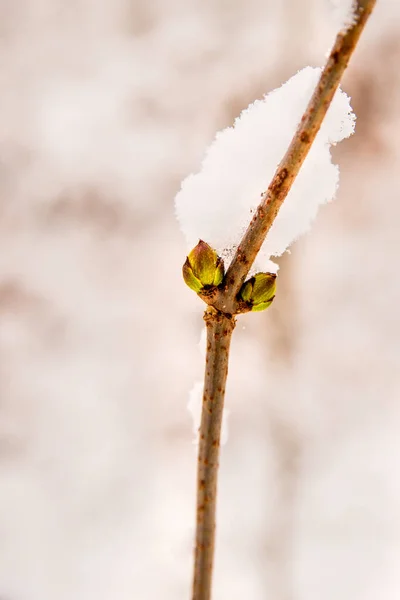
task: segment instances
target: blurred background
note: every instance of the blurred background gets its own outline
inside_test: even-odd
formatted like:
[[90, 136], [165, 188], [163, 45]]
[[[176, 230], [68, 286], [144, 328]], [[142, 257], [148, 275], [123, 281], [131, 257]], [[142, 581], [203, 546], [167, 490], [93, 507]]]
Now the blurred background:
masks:
[[[218, 130], [231, 124], [241, 110], [306, 65], [322, 65], [341, 21], [341, 5], [328, 0], [152, 0], [1, 0], [0, 9], [0, 600], [178, 600], [190, 597], [194, 524], [196, 450], [188, 404], [190, 390], [204, 372], [199, 345], [203, 306], [180, 279], [187, 248], [174, 216], [174, 198], [183, 177], [199, 168], [203, 152]], [[230, 436], [222, 449], [214, 600], [397, 600], [400, 596], [400, 283], [400, 197], [400, 4], [394, 0], [379, 0], [343, 82], [358, 118], [355, 135], [333, 151], [342, 173], [336, 201], [322, 209], [313, 230], [280, 260], [278, 296], [269, 312], [241, 316], [234, 335], [227, 398]]]

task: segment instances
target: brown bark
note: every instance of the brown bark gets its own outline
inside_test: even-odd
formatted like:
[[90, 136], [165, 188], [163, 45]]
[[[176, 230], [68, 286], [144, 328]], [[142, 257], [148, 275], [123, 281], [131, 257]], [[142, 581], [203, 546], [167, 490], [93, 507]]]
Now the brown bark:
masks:
[[210, 600], [215, 539], [215, 523], [218, 464], [223, 407], [228, 365], [230, 342], [235, 323], [235, 316], [244, 310], [238, 298], [239, 291], [309, 151], [323, 120], [376, 0], [358, 0], [355, 7], [353, 25], [339, 33], [312, 97], [286, 153], [280, 163], [269, 187], [262, 197], [260, 204], [241, 241], [226, 274], [222, 285], [215, 289], [213, 294], [201, 296], [209, 305], [205, 314], [207, 329], [207, 353], [199, 448], [197, 490], [197, 519], [194, 576], [192, 600]]

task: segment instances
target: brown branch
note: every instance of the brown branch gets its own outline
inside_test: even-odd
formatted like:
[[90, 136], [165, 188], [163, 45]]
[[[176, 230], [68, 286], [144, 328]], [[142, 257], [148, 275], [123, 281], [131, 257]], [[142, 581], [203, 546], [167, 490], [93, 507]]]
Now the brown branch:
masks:
[[235, 323], [234, 315], [242, 312], [242, 307], [237, 298], [241, 287], [265, 239], [267, 234], [303, 163], [316, 136], [363, 29], [376, 0], [357, 0], [353, 25], [338, 35], [323, 72], [291, 143], [276, 172], [268, 189], [263, 195], [257, 210], [242, 239], [221, 286], [214, 289], [213, 294], [202, 295], [203, 300], [209, 304], [204, 317], [207, 325], [207, 350], [205, 378], [199, 448], [197, 492], [197, 521], [193, 592], [192, 600], [210, 600], [214, 549], [218, 461], [223, 407], [228, 364], [230, 342]]
[[197, 520], [195, 558], [195, 567], [193, 587], [193, 600], [206, 600], [210, 599], [215, 535], [215, 522], [217, 487], [217, 479], [221, 429], [226, 381], [227, 377], [229, 352], [231, 338], [235, 325], [235, 317], [230, 318], [208, 306], [204, 316], [207, 328], [207, 343], [205, 377], [199, 447], [197, 481]]
[[377, 0], [359, 0], [356, 4], [353, 26], [339, 33], [321, 76], [300, 123], [285, 155], [281, 161], [267, 190], [263, 195], [260, 203], [238, 247], [225, 276], [224, 286], [212, 300], [212, 305], [220, 311], [235, 314], [238, 310], [236, 299], [239, 291], [300, 169], [318, 132], [335, 93], [368, 18]]

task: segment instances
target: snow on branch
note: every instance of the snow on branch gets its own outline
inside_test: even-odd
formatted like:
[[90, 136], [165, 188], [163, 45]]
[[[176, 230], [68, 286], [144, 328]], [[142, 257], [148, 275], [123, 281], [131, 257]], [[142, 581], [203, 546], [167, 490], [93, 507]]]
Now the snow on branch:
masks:
[[[187, 239], [189, 249], [201, 239], [206, 240], [225, 260], [228, 265], [260, 201], [260, 194], [265, 191], [275, 172], [279, 163], [293, 136], [320, 76], [322, 69], [306, 67], [277, 89], [250, 105], [235, 121], [234, 126], [219, 132], [206, 153], [200, 172], [185, 179], [176, 198], [176, 212], [181, 228]], [[281, 255], [297, 238], [308, 230], [318, 211], [319, 206], [331, 200], [335, 195], [338, 185], [338, 167], [331, 162], [330, 146], [353, 134], [356, 116], [352, 112], [348, 96], [338, 89], [309, 153], [258, 254], [252, 270], [276, 271], [276, 266], [267, 259]]]

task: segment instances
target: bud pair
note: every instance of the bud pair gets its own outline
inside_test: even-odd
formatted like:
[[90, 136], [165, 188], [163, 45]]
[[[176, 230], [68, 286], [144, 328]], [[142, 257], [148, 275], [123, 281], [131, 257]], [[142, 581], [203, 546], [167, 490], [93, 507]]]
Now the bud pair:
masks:
[[193, 290], [197, 293], [205, 291], [222, 283], [224, 275], [224, 265], [223, 261], [211, 247], [201, 239], [196, 246], [189, 254], [182, 268], [183, 276], [185, 283]]
[[[221, 284], [224, 277], [224, 265], [223, 261], [211, 247], [201, 239], [187, 257], [182, 269], [184, 281], [194, 292], [204, 294]], [[245, 302], [247, 306], [247, 310], [256, 311], [260, 311], [264, 310], [270, 306], [275, 296], [276, 288], [276, 275], [272, 273], [257, 273], [243, 284], [239, 294], [241, 300]]]
[[267, 309], [271, 304], [275, 296], [276, 290], [276, 274], [270, 273], [258, 273], [246, 281], [243, 285], [240, 291], [240, 297], [249, 305], [251, 311], [261, 311]]

